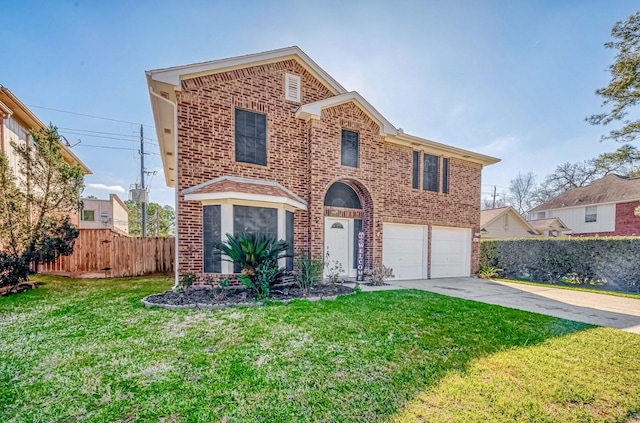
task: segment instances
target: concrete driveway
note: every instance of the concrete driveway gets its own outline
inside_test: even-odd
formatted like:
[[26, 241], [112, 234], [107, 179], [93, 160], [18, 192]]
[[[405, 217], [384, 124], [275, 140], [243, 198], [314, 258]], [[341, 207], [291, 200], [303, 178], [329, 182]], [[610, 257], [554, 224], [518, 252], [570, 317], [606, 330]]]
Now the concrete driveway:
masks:
[[[444, 279], [401, 281], [389, 281], [390, 285], [382, 287], [388, 289], [418, 289], [454, 297], [468, 299], [552, 316], [577, 321], [608, 327], [618, 328], [626, 331], [640, 334], [640, 299], [636, 299], [600, 294], [553, 288], [484, 280], [476, 278], [448, 278]], [[362, 286], [365, 290], [370, 287]]]

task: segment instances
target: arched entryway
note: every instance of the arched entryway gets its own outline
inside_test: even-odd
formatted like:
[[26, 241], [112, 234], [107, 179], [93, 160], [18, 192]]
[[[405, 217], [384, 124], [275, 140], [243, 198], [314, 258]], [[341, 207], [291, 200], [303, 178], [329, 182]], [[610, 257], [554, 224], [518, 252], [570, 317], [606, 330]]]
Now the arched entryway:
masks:
[[339, 180], [330, 185], [325, 195], [324, 202], [324, 255], [329, 254], [329, 263], [325, 269], [325, 273], [330, 267], [343, 269], [339, 272], [342, 277], [357, 277], [358, 271], [367, 267], [371, 260], [372, 206], [371, 198], [368, 192], [359, 182], [351, 180]]

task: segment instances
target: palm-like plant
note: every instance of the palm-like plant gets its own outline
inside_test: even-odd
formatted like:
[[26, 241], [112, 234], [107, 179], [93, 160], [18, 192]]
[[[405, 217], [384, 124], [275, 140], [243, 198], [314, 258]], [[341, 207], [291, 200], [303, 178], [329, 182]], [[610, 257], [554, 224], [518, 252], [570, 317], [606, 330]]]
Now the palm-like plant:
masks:
[[268, 297], [269, 286], [274, 283], [280, 273], [278, 266], [278, 260], [287, 256], [288, 242], [261, 234], [243, 234], [236, 236], [227, 233], [227, 241], [220, 246], [222, 254], [227, 256], [229, 261], [240, 267], [242, 273], [239, 278], [242, 283], [255, 291], [261, 297]]

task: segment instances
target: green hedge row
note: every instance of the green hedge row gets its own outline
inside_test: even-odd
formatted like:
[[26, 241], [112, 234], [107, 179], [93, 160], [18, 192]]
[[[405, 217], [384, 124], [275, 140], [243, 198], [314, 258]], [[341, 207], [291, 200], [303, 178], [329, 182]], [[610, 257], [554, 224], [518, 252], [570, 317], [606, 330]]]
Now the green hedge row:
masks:
[[557, 284], [573, 284], [626, 292], [640, 292], [640, 237], [576, 237], [572, 238], [530, 238], [503, 240], [481, 240], [480, 267], [492, 266], [502, 269], [501, 276], [509, 279], [526, 280]]

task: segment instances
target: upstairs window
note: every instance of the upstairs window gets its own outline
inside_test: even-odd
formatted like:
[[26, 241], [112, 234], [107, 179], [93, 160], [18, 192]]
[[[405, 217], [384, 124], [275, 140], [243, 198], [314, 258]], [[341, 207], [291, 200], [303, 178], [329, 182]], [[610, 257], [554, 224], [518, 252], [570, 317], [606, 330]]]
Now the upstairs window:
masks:
[[293, 102], [300, 103], [301, 101], [301, 81], [299, 76], [287, 73], [285, 75], [285, 99]]
[[449, 159], [447, 158], [443, 158], [442, 165], [442, 192], [445, 193], [449, 193]]
[[95, 219], [95, 211], [93, 210], [83, 210], [82, 215], [82, 220], [85, 221], [94, 221]]
[[424, 154], [423, 165], [423, 189], [429, 191], [438, 192], [438, 187], [439, 161], [439, 157], [427, 154]]
[[247, 111], [236, 108], [235, 113], [235, 155], [236, 161], [256, 164], [266, 166], [267, 162], [266, 145], [266, 115]]
[[358, 167], [358, 158], [359, 138], [359, 134], [356, 132], [346, 130], [342, 130], [341, 149], [341, 163], [343, 166]]
[[585, 222], [588, 223], [593, 222], [597, 222], [597, 206], [589, 206], [585, 208]]
[[412, 188], [417, 189], [419, 189], [419, 182], [420, 160], [420, 152], [416, 151], [413, 151], [412, 175]]

